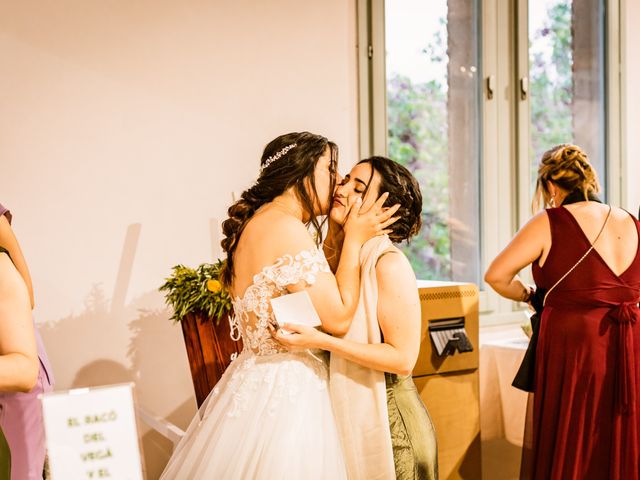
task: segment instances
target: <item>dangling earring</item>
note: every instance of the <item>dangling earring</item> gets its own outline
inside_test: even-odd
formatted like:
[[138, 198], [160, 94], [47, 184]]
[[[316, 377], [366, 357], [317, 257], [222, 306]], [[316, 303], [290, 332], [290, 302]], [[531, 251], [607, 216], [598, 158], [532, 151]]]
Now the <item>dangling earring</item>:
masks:
[[553, 193], [551, 197], [550, 204], [551, 207], [554, 208], [555, 208], [556, 204], [555, 206], [555, 193]]

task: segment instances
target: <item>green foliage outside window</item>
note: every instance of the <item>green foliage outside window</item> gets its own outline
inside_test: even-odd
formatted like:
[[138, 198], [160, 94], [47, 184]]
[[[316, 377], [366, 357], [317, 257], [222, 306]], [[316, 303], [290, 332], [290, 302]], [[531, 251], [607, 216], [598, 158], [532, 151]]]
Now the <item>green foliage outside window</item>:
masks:
[[448, 188], [448, 150], [447, 125], [446, 87], [437, 81], [414, 84], [408, 77], [394, 76], [388, 83], [388, 150], [391, 158], [410, 169], [421, 184], [423, 195], [423, 227], [419, 235], [403, 248], [409, 259], [418, 278], [427, 279], [450, 279], [450, 240], [448, 222], [449, 193]]
[[[449, 205], [447, 79], [446, 74], [440, 79], [417, 83], [405, 76], [394, 74], [387, 82], [388, 148], [389, 156], [410, 170], [421, 184], [423, 196], [422, 231], [408, 244], [403, 247], [418, 278], [446, 280], [451, 278], [450, 236], [448, 223]], [[446, 21], [441, 19], [441, 30], [435, 33], [431, 41], [423, 51], [431, 63], [445, 66], [448, 59], [443, 38], [446, 34]]]
[[[446, 73], [440, 78], [425, 82], [415, 82], [401, 74], [391, 74], [387, 80], [388, 150], [389, 156], [411, 170], [421, 184], [423, 196], [423, 229], [409, 244], [403, 247], [418, 278], [444, 280], [451, 279], [451, 248], [449, 224], [448, 113], [447, 106], [448, 84]], [[572, 140], [572, 112], [573, 90], [572, 63], [571, 0], [559, 0], [549, 6], [544, 27], [534, 32], [532, 38], [537, 42], [530, 45], [531, 140], [530, 145], [534, 179], [537, 162], [543, 152], [554, 145]], [[440, 21], [442, 28], [434, 33], [423, 52], [432, 65], [439, 65], [445, 73], [448, 60], [446, 48], [446, 19]]]
[[530, 90], [531, 128], [530, 155], [533, 179], [537, 173], [537, 164], [543, 152], [558, 144], [571, 142], [573, 138], [572, 112], [573, 88], [572, 63], [573, 65], [571, 27], [572, 13], [571, 0], [561, 0], [549, 6], [544, 26], [533, 32], [530, 43]]

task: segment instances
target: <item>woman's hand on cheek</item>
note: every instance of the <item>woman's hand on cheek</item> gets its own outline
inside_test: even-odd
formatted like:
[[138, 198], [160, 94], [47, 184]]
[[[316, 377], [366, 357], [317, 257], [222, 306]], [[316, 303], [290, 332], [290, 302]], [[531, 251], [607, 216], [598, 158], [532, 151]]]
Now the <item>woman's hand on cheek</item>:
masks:
[[366, 212], [361, 212], [362, 201], [360, 197], [357, 198], [355, 204], [350, 207], [344, 227], [346, 235], [351, 235], [353, 239], [363, 244], [368, 240], [376, 236], [392, 233], [392, 229], [387, 228], [400, 218], [392, 216], [400, 207], [400, 203], [386, 209], [383, 206], [389, 194], [385, 192], [379, 198]]

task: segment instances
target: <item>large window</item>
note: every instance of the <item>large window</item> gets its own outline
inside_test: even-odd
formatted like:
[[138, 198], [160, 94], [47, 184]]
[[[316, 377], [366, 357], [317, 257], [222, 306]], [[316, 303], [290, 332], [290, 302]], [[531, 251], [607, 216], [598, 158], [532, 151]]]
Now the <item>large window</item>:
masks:
[[478, 51], [478, 21], [476, 1], [453, 2], [445, 0], [404, 0], [385, 2], [387, 150], [390, 157], [408, 167], [421, 182], [423, 197], [423, 227], [419, 236], [404, 248], [419, 278], [428, 279], [472, 281], [478, 283], [480, 279], [480, 113], [480, 79]]
[[542, 152], [559, 143], [576, 143], [585, 149], [598, 172], [608, 201], [619, 202], [620, 169], [618, 36], [607, 33], [617, 30], [618, 20], [618, 0], [357, 0], [359, 29], [361, 155], [385, 154], [411, 169], [421, 183], [424, 200], [422, 234], [404, 248], [419, 278], [473, 282], [480, 286], [484, 324], [520, 320], [521, 314], [513, 315], [514, 303], [501, 299], [483, 285], [482, 272], [529, 217], [536, 170]]

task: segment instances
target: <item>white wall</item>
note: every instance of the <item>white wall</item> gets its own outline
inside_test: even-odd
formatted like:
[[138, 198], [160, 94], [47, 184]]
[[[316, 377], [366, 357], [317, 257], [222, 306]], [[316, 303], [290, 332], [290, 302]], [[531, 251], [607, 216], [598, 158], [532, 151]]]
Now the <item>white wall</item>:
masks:
[[640, 0], [623, 0], [623, 6], [626, 10], [623, 14], [623, 57], [622, 78], [624, 83], [622, 100], [624, 104], [623, 108], [625, 128], [626, 170], [625, 174], [626, 192], [623, 206], [636, 215], [640, 206], [640, 91], [638, 87], [640, 83], [640, 55], [638, 55], [638, 45], [640, 45], [640, 31], [638, 27], [640, 20]]
[[[53, 363], [58, 389], [135, 380], [139, 403], [185, 428], [194, 411], [193, 391], [180, 328], [171, 324], [157, 288], [175, 263], [194, 265], [212, 258], [210, 218], [223, 219], [233, 190], [240, 191], [254, 179], [262, 147], [277, 134], [303, 129], [323, 134], [340, 144], [343, 169], [353, 162], [357, 153], [357, 96], [355, 0], [324, 0], [320, 2], [292, 0], [250, 1], [149, 0], [104, 2], [26, 0], [0, 3], [0, 201], [14, 212], [14, 226], [32, 270], [36, 293], [36, 315]], [[143, 441], [149, 478], [157, 477], [169, 453], [169, 444], [148, 431]]]

